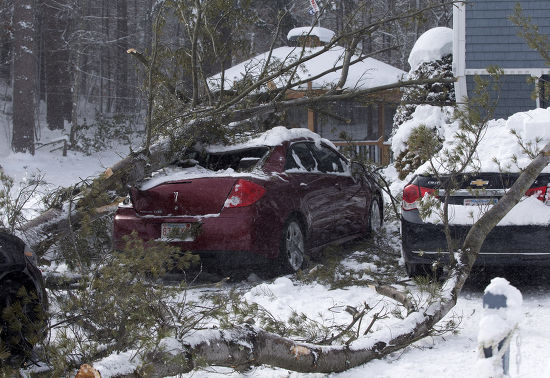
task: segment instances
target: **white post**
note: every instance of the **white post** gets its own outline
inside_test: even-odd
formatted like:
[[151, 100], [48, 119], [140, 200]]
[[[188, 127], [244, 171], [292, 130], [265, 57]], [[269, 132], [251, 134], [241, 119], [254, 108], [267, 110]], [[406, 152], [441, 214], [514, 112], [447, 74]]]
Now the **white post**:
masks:
[[518, 289], [509, 284], [506, 279], [497, 277], [492, 279], [490, 284], [485, 290], [483, 301], [484, 312], [480, 323], [480, 327], [478, 335], [479, 357], [476, 367], [478, 377], [489, 378], [503, 377], [508, 376], [510, 355], [509, 347], [514, 332], [517, 328], [522, 315], [521, 310], [522, 300], [522, 296]]

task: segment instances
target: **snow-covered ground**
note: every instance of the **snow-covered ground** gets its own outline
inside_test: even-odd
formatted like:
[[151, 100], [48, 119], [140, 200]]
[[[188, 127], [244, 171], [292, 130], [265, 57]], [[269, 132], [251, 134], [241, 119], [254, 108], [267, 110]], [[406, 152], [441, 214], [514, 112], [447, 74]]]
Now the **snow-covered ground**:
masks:
[[[478, 280], [469, 283], [461, 295], [457, 305], [449, 316], [461, 320], [457, 332], [424, 339], [403, 351], [342, 373], [330, 375], [336, 377], [470, 377], [476, 375], [477, 343], [478, 326], [482, 315], [482, 295], [484, 287], [494, 275], [504, 275], [523, 293], [522, 319], [520, 323], [520, 338], [513, 340], [511, 376], [522, 377], [550, 376], [548, 351], [550, 347], [550, 327], [547, 322], [550, 317], [550, 275], [543, 270], [521, 269], [517, 271], [497, 272], [481, 275]], [[292, 309], [310, 314], [314, 318], [321, 312], [324, 316], [345, 321], [347, 314], [338, 306], [349, 305], [359, 305], [364, 302], [376, 303], [381, 297], [368, 288], [355, 286], [332, 290], [318, 283], [302, 283], [293, 276], [286, 276], [273, 281], [245, 283], [241, 284], [244, 296], [249, 301], [259, 303], [278, 318], [284, 319], [288, 317]], [[26, 155], [9, 153], [0, 157], [0, 164], [8, 175], [12, 176], [18, 181], [36, 171], [44, 175], [45, 180], [52, 184], [65, 186], [101, 172], [128, 151], [125, 147], [119, 151], [108, 151], [89, 156], [72, 152], [68, 158], [63, 158], [60, 151], [41, 150], [33, 157]], [[191, 373], [186, 377], [211, 377], [215, 376], [248, 377], [291, 377], [324, 376], [320, 374], [313, 375], [293, 373], [280, 369], [268, 367], [259, 367], [244, 373], [237, 373], [225, 368], [211, 368]], [[99, 364], [103, 377], [109, 377], [122, 367], [128, 367], [128, 356], [121, 354]], [[369, 252], [359, 250], [341, 264], [346, 267], [375, 268], [369, 264], [355, 262], [352, 257]], [[388, 228], [396, 229], [395, 223]]]

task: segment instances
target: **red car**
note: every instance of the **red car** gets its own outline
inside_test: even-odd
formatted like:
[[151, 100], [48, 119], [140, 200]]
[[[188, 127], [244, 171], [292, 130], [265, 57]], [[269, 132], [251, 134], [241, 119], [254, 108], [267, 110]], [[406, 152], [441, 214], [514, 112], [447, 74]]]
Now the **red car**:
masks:
[[383, 217], [382, 195], [379, 187], [360, 164], [350, 162], [336, 150], [332, 144], [306, 129], [289, 129], [277, 127], [245, 143], [228, 146], [210, 147], [187, 156], [178, 166], [171, 166], [154, 176], [140, 188], [132, 188], [129, 201], [118, 208], [114, 221], [114, 245], [118, 250], [123, 247], [122, 238], [135, 230], [141, 239], [166, 241], [188, 251], [199, 254], [203, 262], [213, 258], [218, 266], [235, 265], [268, 264], [269, 270], [281, 266], [287, 271], [296, 271], [301, 268], [306, 254], [313, 253], [329, 243], [339, 243], [367, 234], [381, 226]]

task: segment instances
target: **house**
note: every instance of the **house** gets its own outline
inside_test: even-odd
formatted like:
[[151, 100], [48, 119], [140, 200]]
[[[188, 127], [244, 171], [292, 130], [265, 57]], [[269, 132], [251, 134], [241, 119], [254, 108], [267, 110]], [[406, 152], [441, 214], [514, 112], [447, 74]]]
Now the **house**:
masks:
[[[306, 127], [331, 141], [338, 146], [345, 146], [351, 143], [360, 153], [374, 161], [386, 164], [390, 160], [388, 140], [391, 132], [393, 115], [401, 97], [399, 89], [385, 91], [361, 100], [343, 100], [312, 108], [293, 108], [286, 111], [287, 125], [291, 127]], [[282, 67], [287, 66], [302, 56], [312, 55], [321, 50], [325, 44], [331, 40], [334, 35], [332, 31], [320, 27], [291, 29], [287, 36], [290, 46], [285, 46], [274, 49], [271, 54], [267, 52], [240, 63], [226, 70], [224, 74], [224, 90], [237, 90], [242, 83], [252, 82], [260, 76], [268, 60], [268, 72], [275, 72]], [[294, 83], [302, 83], [286, 91], [286, 98], [298, 98], [307, 95], [321, 94], [329, 90], [339, 82], [342, 70], [338, 69], [321, 76], [323, 72], [330, 70], [342, 63], [346, 49], [340, 46], [334, 46], [329, 50], [300, 65], [293, 75], [288, 74], [277, 77], [261, 90], [267, 91], [286, 87], [290, 79]], [[356, 55], [351, 59], [359, 61], [350, 66], [347, 80], [341, 89], [346, 90], [366, 89], [398, 82], [405, 75], [404, 71], [370, 57], [360, 59]], [[221, 87], [221, 73], [208, 78], [210, 89], [215, 91]], [[341, 137], [344, 131], [346, 138]]]
[[503, 69], [504, 74], [501, 80], [501, 90], [497, 107], [495, 111], [495, 118], [506, 118], [514, 113], [540, 107], [550, 107], [549, 100], [534, 88], [538, 81], [549, 81], [550, 67], [535, 50], [529, 48], [525, 40], [518, 36], [519, 28], [512, 23], [509, 18], [513, 13], [517, 2], [521, 5], [524, 15], [531, 17], [533, 23], [539, 26], [539, 32], [550, 36], [550, 0], [471, 0], [464, 4], [455, 5], [453, 13], [453, 71], [458, 80], [455, 87], [457, 101], [472, 93], [474, 75], [487, 75], [487, 66], [497, 66]]

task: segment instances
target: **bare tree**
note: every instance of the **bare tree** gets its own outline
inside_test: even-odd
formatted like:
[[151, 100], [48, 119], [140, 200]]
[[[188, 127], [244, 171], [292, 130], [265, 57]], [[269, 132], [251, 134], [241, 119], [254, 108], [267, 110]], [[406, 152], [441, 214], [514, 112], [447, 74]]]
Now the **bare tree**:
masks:
[[69, 53], [68, 46], [64, 37], [68, 31], [68, 15], [69, 9], [67, 0], [60, 1], [44, 0], [42, 7], [45, 23], [44, 29], [45, 59], [45, 79], [47, 111], [47, 118], [48, 128], [53, 129], [64, 129], [64, 119], [71, 121], [72, 97], [70, 92], [71, 86], [71, 76], [69, 70]]
[[34, 155], [34, 139], [35, 123], [34, 116], [35, 102], [36, 64], [35, 51], [36, 49], [34, 35], [34, 0], [23, 0], [16, 2], [14, 6], [13, 23], [14, 32], [13, 93], [13, 132], [12, 147], [15, 152], [28, 152]]

